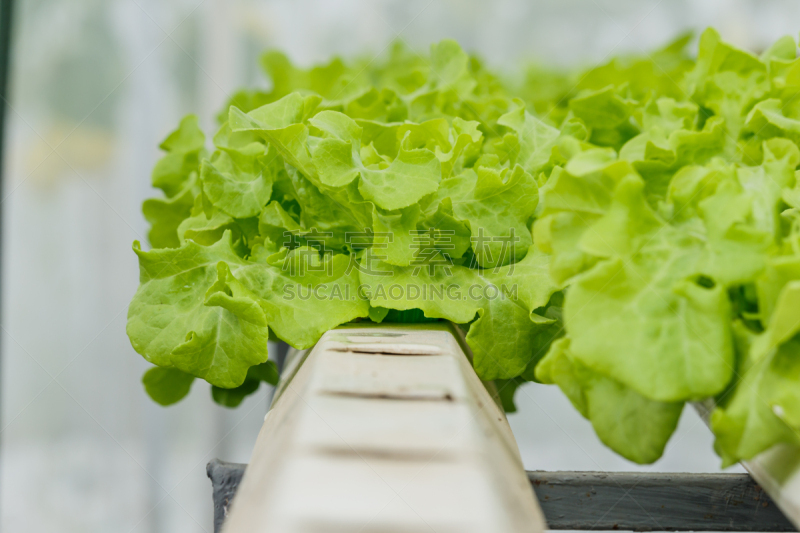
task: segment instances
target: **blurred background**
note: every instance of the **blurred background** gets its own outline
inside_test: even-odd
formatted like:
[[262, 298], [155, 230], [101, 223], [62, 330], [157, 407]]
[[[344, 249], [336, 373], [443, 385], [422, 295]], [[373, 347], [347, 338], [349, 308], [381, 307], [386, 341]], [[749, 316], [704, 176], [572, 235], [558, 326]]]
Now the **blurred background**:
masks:
[[[189, 398], [170, 408], [161, 408], [146, 397], [139, 380], [148, 365], [131, 347], [125, 334], [127, 305], [138, 284], [138, 267], [130, 246], [135, 239], [145, 242], [146, 226], [140, 211], [141, 200], [156, 193], [149, 187], [150, 171], [159, 154], [157, 145], [185, 113], [198, 113], [207, 133], [213, 133], [213, 116], [238, 85], [266, 86], [256, 61], [263, 49], [279, 48], [304, 67], [327, 59], [333, 54], [379, 53], [397, 38], [422, 52], [434, 41], [451, 36], [498, 68], [510, 70], [531, 59], [562, 66], [601, 61], [617, 53], [649, 51], [685, 30], [715, 26], [728, 41], [758, 51], [783, 34], [799, 35], [800, 3], [795, 0], [594, 0], [498, 1], [460, 0], [16, 0], [14, 7], [12, 56], [2, 196], [2, 365], [0, 431], [0, 529], [5, 532], [211, 532], [211, 486], [204, 469], [211, 457], [246, 463], [265, 414], [268, 391], [264, 387], [235, 411], [214, 405], [207, 385], [197, 382]], [[637, 467], [606, 449], [557, 388], [530, 384], [517, 393], [518, 412], [509, 417], [528, 470], [604, 470], [719, 471], [710, 434], [694, 412], [687, 408], [663, 459], [650, 467]]]

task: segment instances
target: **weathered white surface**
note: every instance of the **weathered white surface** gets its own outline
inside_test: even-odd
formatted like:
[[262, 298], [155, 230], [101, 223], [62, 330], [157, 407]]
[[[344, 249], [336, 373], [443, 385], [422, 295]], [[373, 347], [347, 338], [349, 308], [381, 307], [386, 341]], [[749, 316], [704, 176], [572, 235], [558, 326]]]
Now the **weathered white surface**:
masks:
[[[741, 464], [768, 494], [785, 515], [796, 527], [800, 528], [800, 449], [786, 444], [779, 444], [758, 455], [750, 461], [742, 461]], [[695, 408], [707, 424], [714, 406], [713, 399], [700, 403], [695, 403]]]
[[744, 466], [755, 480], [763, 487], [785, 515], [796, 527], [800, 528], [800, 452], [797, 448], [782, 444], [774, 447], [760, 454], [750, 461], [744, 462]]
[[514, 440], [502, 412], [477, 377], [450, 327], [439, 325], [411, 326], [347, 326], [327, 333], [309, 354], [296, 353], [288, 365], [275, 402], [268, 414], [224, 529], [225, 533], [278, 532], [405, 532], [426, 531], [465, 533], [543, 531], [546, 525], [527, 479]]

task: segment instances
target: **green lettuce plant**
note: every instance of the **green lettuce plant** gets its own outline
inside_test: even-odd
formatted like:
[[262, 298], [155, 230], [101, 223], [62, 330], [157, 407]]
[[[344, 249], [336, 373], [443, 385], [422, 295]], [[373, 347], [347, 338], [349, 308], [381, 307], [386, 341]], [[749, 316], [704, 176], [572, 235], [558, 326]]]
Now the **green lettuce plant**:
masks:
[[145, 252], [137, 241], [141, 284], [129, 307], [127, 332], [134, 348], [155, 366], [142, 379], [149, 396], [164, 406], [181, 400], [197, 377], [209, 382], [216, 402], [235, 407], [263, 381], [275, 383], [278, 373], [267, 357], [267, 339], [281, 339], [298, 348], [311, 347], [325, 331], [347, 322], [395, 320], [403, 312], [452, 321], [464, 329], [478, 376], [497, 381], [505, 407], [513, 411], [513, 391], [526, 380], [558, 385], [606, 445], [632, 461], [649, 464], [660, 457], [686, 403], [712, 398], [717, 404], [710, 421], [724, 465], [752, 457], [779, 442], [800, 446], [800, 66], [795, 39], [784, 37], [759, 56], [731, 47], [711, 28], [701, 35], [696, 55], [689, 53], [688, 35], [649, 55], [617, 58], [592, 68], [570, 72], [531, 67], [515, 79], [500, 78], [450, 40], [435, 44], [426, 57], [397, 46], [386, 57], [349, 62], [338, 59], [304, 71], [274, 51], [261, 58], [272, 89], [245, 89], [232, 96], [210, 144], [191, 115], [160, 145], [167, 154], [157, 163], [151, 180], [165, 195], [143, 203], [152, 249]]

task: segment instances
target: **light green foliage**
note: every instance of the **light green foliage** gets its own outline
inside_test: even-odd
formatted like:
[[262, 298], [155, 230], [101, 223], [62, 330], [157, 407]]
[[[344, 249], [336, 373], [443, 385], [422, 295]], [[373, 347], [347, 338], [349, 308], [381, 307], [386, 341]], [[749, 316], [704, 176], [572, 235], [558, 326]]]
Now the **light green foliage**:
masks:
[[[534, 213], [538, 200], [538, 187], [532, 176], [526, 172], [518, 165], [513, 168], [497, 168], [495, 159], [487, 157], [478, 161], [474, 171], [465, 171], [460, 175], [447, 180], [440, 186], [438, 196], [450, 199], [454, 216], [469, 225], [473, 241], [473, 251], [479, 265], [484, 268], [501, 266], [518, 261], [524, 257], [532, 242], [527, 223]], [[487, 160], [495, 165], [485, 166]], [[515, 245], [509, 246], [513, 237]]]
[[467, 340], [473, 352], [475, 370], [485, 379], [507, 379], [522, 375], [526, 368], [535, 364], [546, 352], [548, 344], [558, 335], [561, 324], [554, 328], [559, 318], [551, 309], [545, 309], [551, 297], [558, 289], [548, 273], [549, 257], [532, 246], [524, 259], [517, 263], [494, 271], [485, 269], [481, 277], [483, 302], [477, 318], [467, 334]]
[[536, 376], [541, 382], [557, 384], [567, 396], [578, 411], [591, 422], [600, 440], [629, 460], [639, 463], [651, 463], [660, 457], [669, 438], [677, 425], [683, 406], [683, 402], [661, 402], [650, 399], [619, 382], [600, 373], [594, 372], [575, 358], [570, 349], [571, 343], [567, 338], [555, 341], [547, 355], [536, 368]]
[[198, 172], [200, 163], [206, 154], [204, 146], [205, 136], [199, 128], [197, 116], [189, 115], [182, 120], [178, 129], [170, 134], [161, 144], [160, 148], [167, 153], [156, 164], [152, 173], [152, 185], [163, 190], [168, 197], [172, 197], [182, 190], [192, 174]]
[[196, 179], [196, 172], [188, 181], [183, 189], [171, 198], [150, 198], [143, 203], [142, 210], [146, 220], [152, 225], [148, 234], [148, 239], [152, 246], [157, 248], [178, 247], [180, 243], [180, 237], [185, 233], [178, 230], [182, 222], [188, 218], [191, 213], [197, 193]]
[[262, 57], [272, 90], [239, 90], [219, 116], [220, 127], [209, 150], [193, 116], [187, 117], [162, 145], [166, 154], [153, 171], [153, 182], [167, 197], [144, 202], [152, 251], [138, 249], [142, 281], [129, 309], [128, 332], [135, 349], [156, 366], [143, 378], [148, 392], [160, 404], [174, 403], [186, 394], [195, 376], [210, 382], [215, 401], [231, 408], [276, 374], [267, 358], [266, 339], [278, 337], [297, 347], [311, 347], [326, 330], [353, 320], [390, 321], [413, 316], [454, 321], [464, 327], [478, 376], [496, 380], [504, 405], [513, 410], [513, 392], [527, 380], [557, 384], [607, 445], [634, 462], [653, 462], [661, 455], [686, 402], [714, 398], [719, 406], [711, 418], [718, 452], [726, 464], [749, 458], [779, 442], [800, 446], [800, 182], [800, 64], [794, 39], [784, 36], [759, 57], [727, 44], [713, 29], [701, 35], [696, 59], [686, 51], [692, 36], [684, 36], [647, 56], [616, 58], [590, 69], [567, 72], [533, 66], [517, 80], [497, 76], [452, 41], [442, 41], [424, 56], [397, 45], [384, 57], [347, 61], [338, 58], [305, 71], [277, 51]]
[[249, 367], [266, 361], [268, 332], [266, 315], [260, 301], [236, 277], [236, 272], [247, 265], [232, 250], [230, 233], [226, 232], [225, 236], [208, 247], [189, 241], [178, 249], [158, 249], [148, 252], [140, 250], [137, 242], [133, 246], [140, 259], [140, 286], [129, 307], [127, 330], [133, 347], [151, 363], [175, 368], [204, 379], [217, 386], [234, 387], [242, 383]]

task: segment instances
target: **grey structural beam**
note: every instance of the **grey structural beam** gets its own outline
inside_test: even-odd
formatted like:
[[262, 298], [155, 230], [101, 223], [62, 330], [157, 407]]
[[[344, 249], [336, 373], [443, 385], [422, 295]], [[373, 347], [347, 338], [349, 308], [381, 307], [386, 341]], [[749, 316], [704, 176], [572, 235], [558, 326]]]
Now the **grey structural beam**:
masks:
[[228, 513], [228, 509], [246, 469], [246, 464], [224, 462], [217, 459], [214, 459], [206, 465], [207, 474], [212, 483], [212, 494], [214, 509], [214, 533], [220, 533], [223, 522]]
[[[796, 531], [769, 497], [747, 474], [604, 473], [592, 472], [548, 472], [535, 471], [527, 473], [550, 529], [559, 530], [702, 531]], [[215, 459], [208, 464], [207, 473], [212, 482], [213, 490], [215, 532], [219, 532], [247, 465], [219, 461]]]
[[763, 489], [746, 474], [603, 473], [593, 472], [536, 472], [527, 473], [551, 529], [586, 530], [688, 531], [795, 531], [794, 526], [789, 522]]

